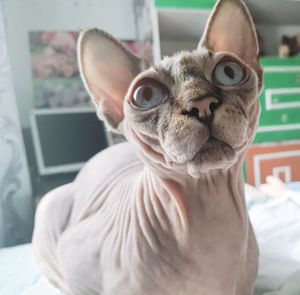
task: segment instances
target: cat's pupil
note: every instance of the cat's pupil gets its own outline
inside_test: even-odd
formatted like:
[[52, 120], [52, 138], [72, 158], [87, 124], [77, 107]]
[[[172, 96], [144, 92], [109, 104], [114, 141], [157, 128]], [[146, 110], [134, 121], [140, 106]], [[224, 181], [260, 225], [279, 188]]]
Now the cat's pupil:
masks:
[[143, 90], [142, 95], [144, 99], [148, 101], [152, 98], [153, 94], [153, 92], [151, 88], [149, 87], [145, 87]]
[[227, 66], [224, 67], [224, 72], [230, 79], [234, 79], [235, 78], [235, 74], [233, 69], [231, 67]]

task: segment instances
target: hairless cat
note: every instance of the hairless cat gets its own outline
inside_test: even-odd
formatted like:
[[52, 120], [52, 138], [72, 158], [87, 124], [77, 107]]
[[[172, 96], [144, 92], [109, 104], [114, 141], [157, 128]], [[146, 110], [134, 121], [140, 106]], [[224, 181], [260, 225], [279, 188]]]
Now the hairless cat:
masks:
[[258, 264], [258, 248], [245, 206], [242, 164], [246, 151], [254, 136], [260, 111], [258, 96], [262, 83], [262, 72], [258, 58], [259, 49], [255, 28], [247, 8], [241, 0], [219, 0], [210, 17], [197, 49], [191, 52], [184, 51], [169, 57], [152, 66], [130, 53], [110, 35], [98, 29], [90, 29], [81, 34], [78, 46], [79, 65], [82, 78], [96, 106], [98, 114], [112, 129], [123, 134], [129, 141], [109, 148], [92, 158], [81, 171], [74, 182], [55, 189], [44, 197], [38, 209], [33, 244], [39, 267], [48, 280], [64, 294], [81, 295], [249, 295], [253, 293]]

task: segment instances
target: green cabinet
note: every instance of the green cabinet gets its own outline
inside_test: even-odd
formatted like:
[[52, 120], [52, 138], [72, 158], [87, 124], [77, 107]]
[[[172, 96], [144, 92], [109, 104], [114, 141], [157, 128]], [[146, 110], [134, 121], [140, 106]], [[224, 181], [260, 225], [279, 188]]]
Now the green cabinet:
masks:
[[261, 93], [260, 98], [262, 112], [260, 117], [259, 126], [254, 143], [283, 141], [300, 139], [300, 58], [290, 58], [286, 59], [278, 58], [262, 58], [261, 63], [264, 70], [264, 87]]
[[179, 8], [190, 9], [188, 8], [195, 9], [212, 9], [214, 5], [216, 2], [216, 0], [169, 0], [155, 0], [155, 3], [156, 7], [161, 8]]

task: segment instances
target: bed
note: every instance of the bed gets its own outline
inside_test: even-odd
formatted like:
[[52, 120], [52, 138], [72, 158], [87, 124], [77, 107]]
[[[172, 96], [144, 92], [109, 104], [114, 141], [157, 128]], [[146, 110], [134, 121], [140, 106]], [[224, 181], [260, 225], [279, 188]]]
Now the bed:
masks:
[[[255, 293], [257, 295], [300, 295], [300, 194], [294, 191], [300, 191], [300, 182], [290, 184], [290, 187], [294, 190], [279, 198], [269, 198], [260, 191], [247, 185], [245, 187], [248, 212], [256, 234], [260, 249], [260, 264]], [[59, 291], [50, 285], [46, 279], [40, 275], [35, 266], [31, 245], [29, 244], [10, 248], [0, 249], [0, 295], [59, 295]]]
[[274, 295], [300, 295], [300, 182], [296, 182], [289, 185], [294, 191], [288, 191], [285, 195], [278, 198], [271, 198], [267, 197], [257, 190], [252, 187], [246, 186], [246, 198], [249, 215], [256, 235], [260, 250], [259, 270], [256, 285], [256, 295]]

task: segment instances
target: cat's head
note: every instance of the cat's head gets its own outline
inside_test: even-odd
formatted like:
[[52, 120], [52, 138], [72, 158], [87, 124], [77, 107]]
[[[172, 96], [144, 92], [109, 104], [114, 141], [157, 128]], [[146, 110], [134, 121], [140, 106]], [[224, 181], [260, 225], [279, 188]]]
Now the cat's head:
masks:
[[79, 44], [79, 62], [82, 78], [96, 105], [99, 115], [114, 129], [124, 133], [127, 138], [136, 145], [143, 156], [151, 164], [186, 172], [195, 177], [210, 170], [230, 167], [239, 159], [253, 138], [260, 110], [258, 96], [262, 81], [262, 71], [259, 64], [258, 56], [259, 48], [255, 29], [250, 15], [242, 0], [219, 0], [210, 17], [197, 49], [191, 52], [182, 52], [170, 57], [166, 57], [160, 62], [149, 68], [146, 63], [130, 53], [117, 41], [105, 32], [95, 29], [89, 30], [81, 34]]

